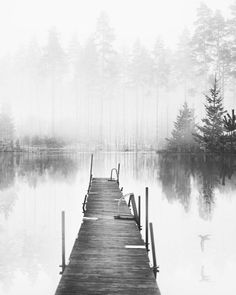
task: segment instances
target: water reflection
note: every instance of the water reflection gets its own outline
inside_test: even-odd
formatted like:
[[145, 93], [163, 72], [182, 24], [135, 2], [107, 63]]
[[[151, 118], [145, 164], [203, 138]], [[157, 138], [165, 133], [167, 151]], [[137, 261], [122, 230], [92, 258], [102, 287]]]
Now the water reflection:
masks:
[[160, 176], [163, 191], [170, 202], [178, 200], [187, 212], [189, 210], [191, 202], [191, 191], [193, 183], [197, 186], [198, 192], [198, 199], [199, 215], [204, 219], [211, 219], [215, 204], [215, 191], [217, 188], [223, 190], [221, 186], [225, 186], [227, 179], [229, 180], [227, 188], [233, 186], [235, 187], [235, 183], [232, 182], [233, 174], [236, 169], [236, 161], [233, 157], [207, 156], [196, 156], [189, 154], [184, 155], [182, 154], [164, 154], [159, 156]]
[[[60, 262], [58, 258], [59, 254], [60, 238], [58, 231], [56, 231], [61, 203], [66, 204], [64, 199], [66, 195], [70, 196], [70, 186], [75, 180], [78, 170], [79, 164], [82, 168], [88, 161], [88, 156], [79, 155], [79, 157], [62, 155], [17, 155], [10, 153], [0, 153], [0, 258], [0, 294], [15, 294], [16, 290], [12, 290], [13, 286], [18, 284], [16, 283], [18, 274], [23, 275], [25, 279], [32, 288], [36, 285], [41, 272], [47, 273], [47, 276], [52, 277], [53, 287], [48, 287], [54, 289], [57, 278], [57, 273], [55, 270]], [[60, 190], [64, 191], [62, 196]], [[68, 199], [68, 204], [72, 201]]]
[[[124, 194], [134, 192], [136, 196], [141, 194], [141, 202], [145, 203], [143, 198], [145, 186], [150, 186], [150, 221], [153, 221], [157, 243], [158, 262], [161, 266], [161, 271], [158, 276], [158, 281], [163, 294], [171, 295], [178, 293], [185, 295], [190, 294], [222, 294], [220, 287], [234, 280], [229, 276], [236, 265], [235, 249], [236, 245], [235, 232], [235, 213], [236, 203], [234, 199], [236, 184], [235, 172], [236, 166], [236, 161], [233, 157], [218, 158], [176, 154], [160, 155], [153, 153], [99, 153], [94, 155], [94, 176], [109, 177], [111, 167], [116, 167], [117, 163], [121, 162], [121, 173], [120, 182], [124, 189]], [[61, 210], [66, 210], [66, 251], [68, 257], [82, 219], [82, 201], [88, 186], [90, 153], [67, 155], [14, 155], [10, 153], [0, 153], [0, 295], [31, 294], [54, 294], [59, 278], [59, 265], [61, 261], [61, 240], [60, 217]], [[199, 284], [199, 273], [201, 282], [217, 282], [215, 289], [209, 284]], [[200, 289], [209, 285], [211, 289]], [[221, 277], [221, 271], [226, 275]], [[234, 294], [230, 290], [227, 294]]]
[[210, 234], [205, 234], [207, 235], [199, 235], [199, 236], [201, 240], [200, 241], [201, 251], [204, 252], [205, 246], [205, 242], [210, 239], [211, 234], [210, 236]]
[[201, 267], [201, 282], [209, 282], [210, 280], [210, 276], [206, 274], [205, 270], [205, 266], [203, 264]]
[[177, 200], [183, 205], [186, 211], [188, 211], [190, 206], [191, 182], [191, 176], [194, 172], [194, 163], [190, 156], [184, 157], [180, 154], [176, 155], [161, 155], [159, 158], [160, 174], [159, 176], [162, 183], [162, 188], [167, 198], [171, 202]]

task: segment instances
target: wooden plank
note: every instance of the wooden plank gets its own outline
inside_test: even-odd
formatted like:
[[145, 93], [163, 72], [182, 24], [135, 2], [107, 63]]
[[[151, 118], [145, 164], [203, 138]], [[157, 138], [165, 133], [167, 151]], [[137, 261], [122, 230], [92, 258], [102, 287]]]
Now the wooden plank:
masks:
[[[122, 195], [117, 182], [102, 178], [93, 178], [87, 200], [86, 210], [82, 224], [70, 255], [69, 262], [64, 271], [55, 294], [58, 295], [109, 295], [113, 294], [132, 295], [159, 295], [160, 293], [153, 274], [149, 264], [149, 260], [145, 246], [138, 227], [125, 201], [122, 201], [120, 208], [121, 219], [114, 219], [118, 212], [118, 202]], [[132, 248], [135, 246], [139, 246], [139, 248]], [[122, 216], [127, 217], [122, 220]]]

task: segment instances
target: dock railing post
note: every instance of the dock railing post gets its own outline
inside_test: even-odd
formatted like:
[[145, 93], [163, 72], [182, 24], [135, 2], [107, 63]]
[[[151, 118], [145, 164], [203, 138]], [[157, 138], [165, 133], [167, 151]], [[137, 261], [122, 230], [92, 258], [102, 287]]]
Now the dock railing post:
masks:
[[90, 188], [92, 180], [93, 166], [93, 154], [91, 154], [90, 169], [89, 184], [87, 192], [89, 193]]
[[150, 229], [151, 245], [152, 249], [153, 265], [153, 272], [156, 279], [156, 273], [157, 275], [158, 269], [156, 259], [155, 243], [154, 236], [153, 228], [153, 224], [152, 223], [148, 224], [150, 225]]
[[63, 273], [65, 269], [66, 264], [65, 263], [65, 211], [62, 211], [61, 214], [61, 222], [62, 238], [62, 265], [59, 266], [62, 267], [62, 272], [61, 270], [60, 274], [64, 274]]
[[131, 202], [132, 196], [131, 198], [132, 194], [130, 194], [128, 204], [129, 209], [131, 206]]
[[149, 251], [149, 236], [148, 232], [149, 232], [148, 228], [149, 218], [148, 197], [148, 187], [146, 187], [145, 192], [145, 193], [146, 209], [145, 207], [146, 211], [146, 215], [145, 226], [145, 238], [146, 250]]
[[142, 197], [138, 196], [138, 220], [139, 230], [141, 230], [141, 198]]
[[93, 171], [93, 154], [91, 154], [91, 158], [90, 167], [90, 178], [92, 175], [92, 171], [93, 173], [92, 169]]
[[117, 176], [117, 182], [119, 185], [119, 181], [120, 169], [120, 163], [118, 163]]
[[139, 218], [136, 204], [134, 194], [131, 194], [130, 197], [131, 202], [133, 211], [134, 217], [135, 220], [138, 225], [139, 228]]

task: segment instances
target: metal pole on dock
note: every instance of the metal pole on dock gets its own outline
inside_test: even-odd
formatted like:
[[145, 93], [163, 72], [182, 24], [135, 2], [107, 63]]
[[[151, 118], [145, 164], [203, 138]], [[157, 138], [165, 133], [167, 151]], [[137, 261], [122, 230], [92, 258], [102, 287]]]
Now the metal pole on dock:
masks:
[[59, 273], [61, 274], [63, 273], [66, 265], [65, 264], [65, 211], [62, 211], [61, 215], [61, 219], [62, 235], [62, 263], [61, 268], [62, 266], [62, 271]]
[[145, 228], [145, 238], [146, 236], [145, 242], [146, 246], [146, 250], [149, 251], [149, 242], [148, 227], [149, 219], [148, 204], [149, 203], [148, 200], [148, 187], [147, 188], [146, 186], [145, 193], [146, 209], [145, 207], [146, 211], [146, 215]]
[[149, 223], [150, 229], [151, 245], [152, 249], [153, 265], [153, 272], [156, 279], [156, 275], [158, 271], [158, 269], [156, 259], [155, 243], [154, 236], [153, 228], [153, 224], [151, 223]]
[[141, 198], [142, 197], [138, 196], [138, 218], [139, 226], [139, 230], [141, 230]]

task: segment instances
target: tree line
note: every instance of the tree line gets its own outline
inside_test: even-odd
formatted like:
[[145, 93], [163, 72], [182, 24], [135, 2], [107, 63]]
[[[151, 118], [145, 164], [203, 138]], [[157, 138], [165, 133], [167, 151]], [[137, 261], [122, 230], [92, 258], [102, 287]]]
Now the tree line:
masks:
[[[152, 147], [157, 148], [163, 138], [169, 135], [169, 124], [173, 115], [170, 107], [175, 101], [175, 92], [190, 104], [196, 104], [200, 98], [200, 94], [208, 89], [213, 73], [217, 74], [222, 97], [230, 101], [236, 92], [235, 84], [236, 74], [236, 2], [230, 7], [231, 15], [227, 20], [219, 10], [214, 11], [204, 4], [199, 6], [192, 30], [185, 29], [180, 37], [176, 49], [172, 50], [166, 46], [163, 40], [158, 36], [153, 48], [146, 48], [139, 39], [134, 43], [132, 47], [118, 48], [116, 44], [116, 35], [105, 12], [98, 17], [96, 28], [83, 44], [78, 37], [73, 37], [69, 44], [62, 46], [59, 33], [54, 27], [49, 31], [47, 41], [44, 46], [40, 45], [35, 38], [26, 46], [18, 50], [15, 54], [3, 56], [0, 60], [0, 94], [8, 100], [21, 102], [25, 113], [32, 114], [34, 121], [29, 117], [24, 126], [16, 126], [17, 132], [20, 136], [46, 136], [51, 137], [62, 135], [78, 138], [84, 142], [88, 141], [107, 146], [112, 144], [117, 147], [126, 149]], [[26, 129], [32, 120], [31, 128]], [[39, 113], [43, 114], [43, 118], [39, 118]]]

